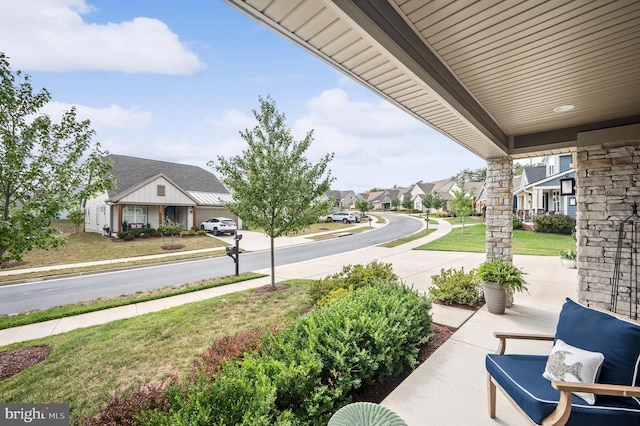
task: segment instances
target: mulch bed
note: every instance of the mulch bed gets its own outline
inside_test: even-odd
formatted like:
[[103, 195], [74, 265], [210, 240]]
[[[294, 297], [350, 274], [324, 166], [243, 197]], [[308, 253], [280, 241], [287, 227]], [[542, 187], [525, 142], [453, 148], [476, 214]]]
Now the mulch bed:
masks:
[[418, 363], [414, 368], [408, 367], [399, 375], [391, 378], [386, 379], [383, 383], [375, 382], [365, 385], [360, 389], [354, 397], [354, 401], [362, 401], [380, 403], [386, 397], [410, 375], [418, 366], [424, 362], [443, 344], [444, 344], [456, 330], [440, 325], [433, 323], [432, 328], [434, 333], [430, 340], [419, 348]]
[[33, 347], [23, 348], [0, 353], [0, 380], [7, 378], [21, 371], [46, 359], [51, 354], [51, 347], [47, 346], [35, 346]]

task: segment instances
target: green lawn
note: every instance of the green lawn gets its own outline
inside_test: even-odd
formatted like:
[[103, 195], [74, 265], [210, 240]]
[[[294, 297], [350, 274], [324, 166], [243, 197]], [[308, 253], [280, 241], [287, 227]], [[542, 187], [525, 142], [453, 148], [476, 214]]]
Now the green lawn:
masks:
[[169, 375], [186, 373], [194, 361], [194, 356], [203, 351], [216, 339], [261, 326], [285, 322], [304, 313], [312, 305], [307, 293], [309, 280], [290, 280], [288, 289], [275, 292], [259, 292], [244, 291], [136, 317], [87, 328], [45, 338], [3, 347], [2, 351], [38, 345], [49, 345], [52, 349], [51, 355], [45, 360], [15, 375], [0, 381], [0, 403], [35, 401], [51, 403], [70, 403], [72, 419], [84, 414], [96, 415], [100, 404], [105, 402], [115, 392], [124, 393], [149, 383], [160, 383]]
[[[513, 235], [513, 253], [519, 255], [534, 255], [559, 256], [560, 250], [568, 248], [575, 247], [575, 243], [571, 236], [565, 235], [538, 233], [530, 231], [514, 230]], [[461, 228], [455, 228], [448, 234], [436, 240], [414, 249], [419, 250], [448, 251], [473, 252], [486, 252], [486, 226], [483, 224], [476, 224], [472, 226], [465, 226], [463, 235]]]

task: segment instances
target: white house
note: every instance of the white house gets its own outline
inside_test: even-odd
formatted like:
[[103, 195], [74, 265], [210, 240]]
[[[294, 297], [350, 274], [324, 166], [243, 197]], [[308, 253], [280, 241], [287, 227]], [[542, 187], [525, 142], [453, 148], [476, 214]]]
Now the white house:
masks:
[[113, 162], [111, 173], [116, 179], [116, 187], [87, 200], [84, 207], [85, 217], [85, 231], [98, 233], [117, 232], [127, 229], [148, 227], [157, 228], [167, 219], [181, 223], [183, 229], [190, 229], [210, 217], [223, 216], [238, 219], [225, 209], [225, 204], [233, 199], [224, 185], [211, 173], [199, 167], [188, 165], [120, 155], [108, 155], [103, 160]]

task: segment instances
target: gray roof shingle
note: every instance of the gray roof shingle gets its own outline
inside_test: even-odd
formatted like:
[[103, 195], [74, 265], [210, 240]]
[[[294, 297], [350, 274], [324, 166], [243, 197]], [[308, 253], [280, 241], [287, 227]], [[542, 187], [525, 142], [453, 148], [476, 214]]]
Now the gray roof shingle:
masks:
[[117, 180], [117, 187], [108, 191], [109, 198], [116, 201], [120, 194], [127, 193], [130, 189], [155, 176], [163, 174], [184, 191], [191, 191], [224, 194], [230, 193], [214, 174], [196, 166], [140, 158], [121, 155], [109, 155], [104, 157], [105, 161], [113, 160], [111, 173]]

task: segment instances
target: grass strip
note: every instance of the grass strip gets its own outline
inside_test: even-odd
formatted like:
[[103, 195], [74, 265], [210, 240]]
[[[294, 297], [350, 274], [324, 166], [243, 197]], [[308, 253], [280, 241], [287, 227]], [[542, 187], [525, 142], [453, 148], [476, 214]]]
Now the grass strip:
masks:
[[4, 329], [82, 314], [116, 307], [139, 303], [221, 286], [263, 277], [267, 275], [250, 272], [234, 276], [223, 277], [210, 280], [206, 280], [153, 290], [149, 291], [103, 299], [98, 299], [86, 302], [64, 305], [41, 310], [27, 312], [14, 315], [0, 315], [0, 329]]
[[286, 323], [309, 309], [311, 301], [307, 293], [310, 280], [290, 280], [278, 284], [288, 284], [289, 288], [270, 292], [242, 291], [147, 314], [31, 341], [18, 343], [3, 347], [2, 351], [39, 345], [49, 345], [52, 349], [51, 355], [45, 360], [1, 381], [0, 386], [0, 403], [15, 403], [27, 401], [41, 401], [70, 404], [71, 422], [83, 414], [96, 415], [100, 405], [115, 393], [121, 395], [150, 383], [162, 383], [169, 375], [181, 376], [189, 371], [197, 354], [203, 352], [214, 340], [246, 330], [278, 323]]
[[[513, 230], [513, 254], [521, 255], [559, 256], [559, 251], [576, 245], [571, 236], [566, 235], [532, 232], [534, 231]], [[482, 253], [486, 251], [486, 226], [483, 224], [477, 224], [469, 227], [465, 226], [463, 235], [461, 228], [455, 228], [448, 234], [438, 239], [413, 249], [418, 250], [473, 252]]]
[[426, 236], [434, 232], [436, 229], [432, 228], [430, 229], [424, 229], [421, 231], [416, 233], [396, 240], [386, 243], [379, 245], [381, 247], [391, 248], [413, 241]]

